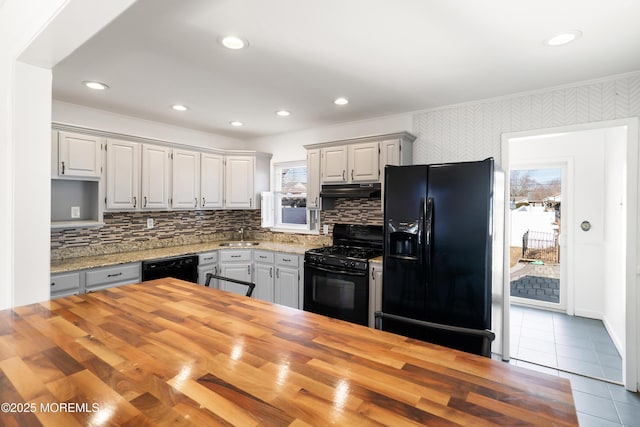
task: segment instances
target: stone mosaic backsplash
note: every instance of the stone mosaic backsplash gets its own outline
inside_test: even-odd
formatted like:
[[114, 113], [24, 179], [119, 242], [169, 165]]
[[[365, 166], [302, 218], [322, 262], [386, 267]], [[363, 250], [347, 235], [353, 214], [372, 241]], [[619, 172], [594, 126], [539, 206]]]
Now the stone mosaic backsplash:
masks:
[[[260, 211], [246, 210], [184, 211], [135, 212], [105, 212], [104, 217], [105, 226], [98, 228], [88, 228], [51, 230], [51, 260], [125, 252], [200, 243], [219, 240], [235, 240], [240, 238], [238, 231], [241, 227], [245, 230], [245, 239], [254, 239], [285, 243], [331, 244], [332, 226], [336, 223], [350, 223], [374, 225], [382, 225], [383, 218], [380, 199], [336, 199], [335, 209], [321, 211], [321, 225], [329, 225], [329, 232], [328, 236], [290, 233], [276, 233], [260, 227]], [[145, 228], [149, 217], [154, 219], [154, 227], [150, 229]]]

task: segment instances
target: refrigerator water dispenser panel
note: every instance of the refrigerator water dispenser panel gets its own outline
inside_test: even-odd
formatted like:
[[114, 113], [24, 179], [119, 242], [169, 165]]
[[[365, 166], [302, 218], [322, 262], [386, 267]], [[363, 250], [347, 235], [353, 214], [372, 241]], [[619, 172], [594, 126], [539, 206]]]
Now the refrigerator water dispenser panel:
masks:
[[417, 258], [418, 254], [419, 240], [419, 228], [418, 221], [396, 221], [390, 218], [388, 222], [389, 251], [389, 255], [397, 257], [408, 258]]

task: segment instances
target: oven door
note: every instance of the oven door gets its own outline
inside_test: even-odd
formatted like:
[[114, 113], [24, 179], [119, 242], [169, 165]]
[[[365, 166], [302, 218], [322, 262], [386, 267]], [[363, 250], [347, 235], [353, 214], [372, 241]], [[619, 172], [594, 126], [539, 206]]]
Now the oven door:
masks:
[[305, 262], [304, 301], [304, 310], [367, 326], [368, 322], [369, 290], [368, 275], [367, 271], [351, 270], [341, 270], [334, 267], [329, 267]]

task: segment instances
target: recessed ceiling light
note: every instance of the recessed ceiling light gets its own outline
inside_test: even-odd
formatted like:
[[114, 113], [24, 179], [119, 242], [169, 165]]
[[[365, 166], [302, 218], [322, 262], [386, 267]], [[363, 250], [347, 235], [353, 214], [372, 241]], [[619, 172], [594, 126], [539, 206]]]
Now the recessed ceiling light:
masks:
[[187, 106], [180, 104], [175, 104], [177, 105], [173, 105], [172, 108], [177, 111], [185, 111], [189, 108]]
[[248, 41], [239, 37], [235, 36], [224, 36], [220, 41], [223, 46], [229, 49], [238, 50], [244, 48], [248, 46]]
[[94, 81], [84, 81], [83, 84], [88, 88], [95, 90], [104, 90], [109, 88], [109, 86], [103, 83]]
[[233, 121], [229, 122], [232, 126], [237, 127], [243, 126], [244, 124], [243, 122], [239, 121]]
[[334, 104], [339, 105], [345, 105], [349, 103], [349, 101], [348, 99], [343, 97], [340, 97], [334, 100]]
[[291, 112], [287, 110], [278, 110], [280, 111], [276, 111], [276, 115], [277, 115], [281, 117], [286, 117], [291, 115]]
[[582, 36], [582, 32], [578, 30], [570, 30], [572, 31], [567, 31], [556, 35], [548, 39], [544, 42], [547, 46], [556, 47], [565, 45], [574, 41], [578, 39]]

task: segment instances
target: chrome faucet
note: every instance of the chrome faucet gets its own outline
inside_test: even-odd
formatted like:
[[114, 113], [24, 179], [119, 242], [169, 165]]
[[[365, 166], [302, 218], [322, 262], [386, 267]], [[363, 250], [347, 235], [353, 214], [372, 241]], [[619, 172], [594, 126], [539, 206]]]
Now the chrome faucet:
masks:
[[240, 241], [243, 241], [244, 239], [244, 229], [242, 226], [239, 230], [240, 236]]

